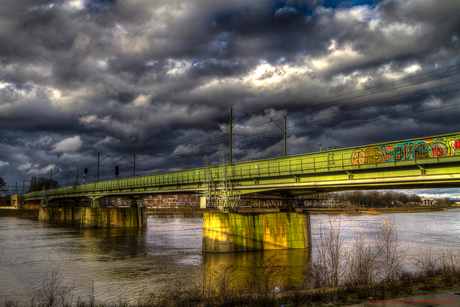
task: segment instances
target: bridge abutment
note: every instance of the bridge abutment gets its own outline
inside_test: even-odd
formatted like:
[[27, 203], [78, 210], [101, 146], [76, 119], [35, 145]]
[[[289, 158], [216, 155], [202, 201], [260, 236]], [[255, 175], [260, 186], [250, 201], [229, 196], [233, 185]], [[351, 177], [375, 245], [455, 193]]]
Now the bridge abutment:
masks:
[[278, 213], [204, 213], [203, 220], [203, 239], [202, 248], [203, 252], [221, 253], [250, 251], [292, 249], [302, 249], [311, 247], [311, 238], [310, 213], [282, 212]]
[[137, 208], [82, 208], [81, 219], [81, 228], [105, 228], [128, 227], [143, 227], [147, 226], [147, 211], [146, 207], [141, 207]]

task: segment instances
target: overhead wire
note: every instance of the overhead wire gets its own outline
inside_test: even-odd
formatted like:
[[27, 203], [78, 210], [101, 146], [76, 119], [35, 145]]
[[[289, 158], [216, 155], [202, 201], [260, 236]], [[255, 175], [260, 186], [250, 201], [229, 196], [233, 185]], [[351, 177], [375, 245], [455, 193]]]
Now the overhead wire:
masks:
[[[373, 89], [424, 76], [439, 72], [456, 67], [460, 66], [459, 64], [436, 70], [408, 77], [378, 85], [364, 89], [324, 98], [310, 102], [307, 107], [311, 107], [313, 103], [316, 103], [357, 93], [368, 91]], [[460, 74], [460, 73], [454, 73], [449, 75], [432, 78], [414, 83], [404, 85], [397, 88], [393, 88], [363, 95], [345, 98], [338, 101], [328, 102], [329, 103], [337, 103], [352, 99], [357, 99], [383, 93], [389, 91], [394, 91], [399, 89], [417, 85], [428, 82], [442, 79]], [[218, 130], [212, 130], [206, 132], [178, 139], [172, 142], [164, 144], [158, 147], [147, 150], [148, 151], [156, 150], [155, 154], [166, 152], [168, 148], [178, 144], [181, 145], [183, 141], [191, 141], [210, 134], [214, 132], [223, 133]], [[138, 160], [136, 164], [143, 165], [142, 162], [157, 159], [163, 159], [167, 157], [176, 156], [175, 158], [180, 160], [181, 158], [177, 155], [195, 151], [195, 149], [179, 151], [173, 154], [142, 159], [143, 160]], [[210, 146], [223, 143], [228, 136], [223, 136], [213, 139], [202, 141], [194, 145], [197, 145], [206, 143]], [[263, 133], [246, 136], [240, 134], [243, 140], [245, 138], [267, 134], [280, 131], [278, 129], [267, 132], [269, 124]], [[386, 97], [371, 102], [367, 102], [344, 107], [345, 108], [357, 107], [359, 105], [373, 103], [377, 101], [391, 99], [395, 97]], [[233, 148], [237, 148], [272, 142], [279, 140], [269, 140], [267, 141], [236, 146]], [[348, 127], [349, 125], [334, 127], [296, 135], [302, 135], [335, 129], [342, 127]], [[429, 110], [422, 110], [398, 115], [397, 117], [424, 112]], [[260, 128], [260, 126], [272, 122], [267, 120], [267, 122], [250, 129]], [[386, 107], [400, 103], [371, 108], [374, 109]], [[378, 119], [363, 122], [360, 124], [363, 124], [374, 121], [382, 120], [384, 119]], [[352, 115], [356, 113], [348, 113], [339, 117], [344, 117]], [[288, 128], [293, 128], [307, 124], [289, 126]], [[407, 93], [397, 96], [412, 95], [415, 93]], [[194, 155], [188, 155], [188, 157], [203, 154], [203, 151]], [[218, 151], [208, 151], [204, 153], [225, 151], [226, 149]], [[436, 88], [444, 87], [450, 85], [443, 85]], [[420, 90], [422, 91], [433, 90], [431, 89]], [[415, 99], [416, 100], [423, 99], [426, 97]], [[108, 166], [99, 165], [103, 168]], [[124, 158], [112, 163], [116, 163]], [[121, 165], [129, 164], [127, 162]], [[353, 125], [357, 125], [360, 123], [352, 124]], [[305, 109], [304, 105], [301, 109]], [[247, 112], [239, 111], [243, 113]], [[233, 110], [240, 111], [235, 109]], [[293, 118], [297, 117], [289, 117]]]
[[[457, 72], [457, 73], [446, 76], [439, 77], [432, 79], [426, 80], [416, 83], [406, 85], [377, 92], [369, 93], [364, 95], [351, 97], [343, 99], [336, 101], [327, 102], [328, 104], [333, 103], [338, 103], [353, 99], [361, 98], [374, 95], [380, 94], [386, 92], [400, 90], [400, 89], [425, 83], [430, 82], [457, 75], [460, 75], [460, 72]], [[309, 105], [308, 104], [309, 108], [314, 103], [320, 102], [324, 100], [322, 99], [314, 101]], [[292, 118], [300, 118], [300, 116], [292, 116], [294, 117], [289, 117]], [[283, 117], [278, 117], [275, 119], [279, 119]], [[444, 85], [440, 86], [438, 87], [443, 87]], [[401, 94], [403, 95], [407, 95], [407, 93], [405, 94]], [[341, 96], [343, 95], [338, 95]]]
[[[460, 91], [460, 89], [457, 89], [445, 92], [436, 94], [431, 94], [420, 97], [409, 99], [402, 101], [394, 103], [392, 103], [381, 106], [370, 108], [363, 111], [362, 110], [358, 112], [344, 114], [334, 117], [330, 117], [330, 118], [313, 121], [309, 121], [308, 123], [298, 124], [289, 126], [286, 128], [293, 128], [302, 126], [306, 125], [310, 125], [318, 122], [327, 121], [333, 119], [342, 117], [346, 117], [360, 113], [374, 110], [405, 103], [419, 100], [432, 96], [439, 96], [448, 94]], [[279, 128], [274, 130], [266, 131], [267, 132], [255, 134], [247, 136], [245, 137], [254, 137], [259, 136], [264, 134], [268, 134], [276, 132], [279, 132]], [[388, 97], [386, 98], [380, 100], [385, 100], [395, 98], [393, 97]], [[328, 114], [324, 114], [322, 115], [326, 115]]]

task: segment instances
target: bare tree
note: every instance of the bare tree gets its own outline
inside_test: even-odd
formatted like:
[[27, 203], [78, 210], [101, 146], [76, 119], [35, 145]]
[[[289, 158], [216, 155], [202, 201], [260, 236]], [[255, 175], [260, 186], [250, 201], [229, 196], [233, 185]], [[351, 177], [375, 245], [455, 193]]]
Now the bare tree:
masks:
[[28, 192], [40, 191], [43, 189], [41, 188], [50, 189], [58, 188], [61, 186], [60, 185], [57, 181], [53, 179], [49, 179], [42, 177], [36, 178], [38, 177], [33, 176], [30, 181]]
[[4, 191], [6, 187], [6, 183], [2, 177], [0, 177], [0, 191]]

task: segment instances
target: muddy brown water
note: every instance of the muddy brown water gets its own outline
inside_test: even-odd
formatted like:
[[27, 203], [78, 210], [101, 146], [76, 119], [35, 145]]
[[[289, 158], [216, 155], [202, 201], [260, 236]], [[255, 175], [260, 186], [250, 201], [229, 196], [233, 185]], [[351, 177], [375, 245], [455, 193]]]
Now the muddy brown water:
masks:
[[[316, 253], [315, 248], [311, 250], [294, 250], [223, 254], [205, 254], [201, 253], [202, 218], [178, 217], [158, 217], [148, 216], [148, 227], [140, 229], [80, 229], [79, 223], [56, 221], [39, 221], [35, 219], [8, 217], [0, 217], [0, 301], [11, 300], [26, 304], [33, 298], [38, 299], [37, 293], [42, 289], [44, 277], [50, 274], [53, 268], [61, 267], [64, 280], [73, 291], [75, 297], [88, 301], [92, 293], [96, 300], [107, 302], [129, 301], [134, 302], [148, 293], [157, 292], [169, 281], [179, 279], [186, 285], [197, 282], [201, 267], [212, 268], [221, 265], [235, 264], [239, 267], [236, 273], [246, 274], [253, 264], [266, 257], [271, 257], [281, 267], [285, 269], [285, 284], [297, 284], [305, 266]], [[437, 212], [371, 215], [333, 215], [341, 220], [341, 234], [348, 248], [361, 229], [370, 243], [375, 236], [380, 223], [386, 216], [389, 222], [394, 220], [404, 247], [408, 252], [407, 258], [411, 260], [416, 259], [421, 252], [430, 249], [435, 251], [450, 250], [460, 253], [460, 209]], [[327, 231], [330, 215], [311, 215], [313, 241], [318, 240], [320, 224]]]

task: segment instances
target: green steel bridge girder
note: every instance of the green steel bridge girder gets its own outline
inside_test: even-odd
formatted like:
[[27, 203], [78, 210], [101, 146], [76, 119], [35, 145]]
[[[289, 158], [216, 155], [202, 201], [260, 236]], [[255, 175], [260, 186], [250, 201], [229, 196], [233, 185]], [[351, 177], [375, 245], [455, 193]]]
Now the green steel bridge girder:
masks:
[[[235, 194], [266, 193], [275, 194], [279, 193], [294, 195], [355, 189], [367, 189], [460, 187], [460, 137], [458, 133], [433, 137], [370, 145], [356, 148], [349, 148], [277, 158], [236, 163], [227, 165], [227, 178]], [[46, 197], [53, 199], [61, 198], [90, 197], [117, 196], [127, 196], [170, 193], [179, 194], [204, 194], [206, 182], [206, 173], [204, 168], [189, 170], [93, 183], [50, 190], [46, 190]], [[212, 166], [210, 170], [216, 191], [223, 190], [220, 186], [220, 166]], [[33, 192], [25, 194], [25, 200], [41, 199], [41, 192]]]

